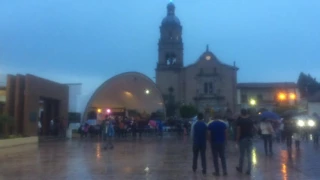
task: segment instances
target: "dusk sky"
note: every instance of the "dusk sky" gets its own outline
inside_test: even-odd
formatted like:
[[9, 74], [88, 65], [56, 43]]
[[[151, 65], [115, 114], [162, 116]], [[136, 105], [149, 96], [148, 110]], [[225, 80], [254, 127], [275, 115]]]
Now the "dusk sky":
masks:
[[[137, 71], [145, 74], [154, 80], [157, 57], [157, 44], [160, 36], [159, 27], [162, 20], [166, 15], [166, 5], [170, 0], [27, 0], [0, 0], [0, 73], [29, 73], [63, 83], [83, 83], [85, 90], [95, 87], [112, 76], [127, 71]], [[175, 0], [176, 14], [183, 25], [184, 57], [184, 64], [187, 65], [195, 62], [205, 50], [206, 44], [210, 44], [210, 50], [224, 63], [231, 64], [235, 61], [240, 70], [238, 72], [238, 82], [296, 81], [300, 72], [304, 71], [320, 79], [320, 0]]]

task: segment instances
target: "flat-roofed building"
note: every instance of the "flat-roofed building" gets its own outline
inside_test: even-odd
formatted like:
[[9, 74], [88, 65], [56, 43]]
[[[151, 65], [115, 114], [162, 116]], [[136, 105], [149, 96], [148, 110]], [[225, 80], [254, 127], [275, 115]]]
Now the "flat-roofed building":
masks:
[[237, 104], [238, 110], [242, 108], [248, 108], [252, 107], [257, 109], [264, 108], [271, 110], [280, 103], [288, 104], [292, 105], [297, 104], [300, 99], [300, 94], [296, 83], [292, 82], [278, 82], [276, 83], [238, 83], [237, 88]]

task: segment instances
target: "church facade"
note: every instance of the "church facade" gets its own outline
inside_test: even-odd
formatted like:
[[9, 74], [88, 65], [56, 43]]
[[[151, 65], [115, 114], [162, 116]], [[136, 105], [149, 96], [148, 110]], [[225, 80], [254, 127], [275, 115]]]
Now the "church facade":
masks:
[[179, 19], [175, 14], [175, 6], [172, 2], [167, 5], [167, 16], [162, 21], [160, 28], [160, 37], [158, 45], [158, 60], [156, 68], [156, 84], [164, 95], [173, 94], [176, 102], [183, 104], [191, 104], [196, 106], [202, 112], [209, 108], [214, 110], [219, 109], [229, 109], [235, 112], [237, 99], [236, 95], [237, 75], [238, 68], [234, 65], [229, 65], [222, 62], [210, 51], [208, 46], [205, 50], [194, 63], [187, 66], [184, 65], [184, 59], [183, 54], [184, 50], [183, 45], [182, 30], [182, 26]]

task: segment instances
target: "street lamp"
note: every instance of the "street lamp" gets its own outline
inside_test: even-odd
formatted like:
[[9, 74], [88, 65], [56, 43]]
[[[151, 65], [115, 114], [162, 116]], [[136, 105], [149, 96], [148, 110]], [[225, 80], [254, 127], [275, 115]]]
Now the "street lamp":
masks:
[[294, 93], [290, 93], [289, 96], [291, 100], [296, 100], [296, 95]]
[[254, 99], [250, 99], [249, 103], [250, 103], [251, 106], [255, 106], [256, 104], [256, 100]]
[[145, 91], [146, 94], [149, 94], [150, 92], [147, 88]]
[[284, 93], [279, 93], [278, 95], [278, 99], [281, 101], [286, 100], [286, 94]]

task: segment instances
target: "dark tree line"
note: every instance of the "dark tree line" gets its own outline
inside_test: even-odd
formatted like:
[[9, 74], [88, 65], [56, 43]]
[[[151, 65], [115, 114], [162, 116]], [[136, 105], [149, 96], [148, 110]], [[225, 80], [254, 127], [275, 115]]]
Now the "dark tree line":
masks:
[[311, 96], [315, 93], [319, 91], [320, 91], [320, 83], [316, 80], [317, 79], [313, 77], [309, 74], [306, 74], [302, 72], [303, 73], [300, 73], [297, 84], [300, 92], [300, 94], [302, 98], [306, 98]]

